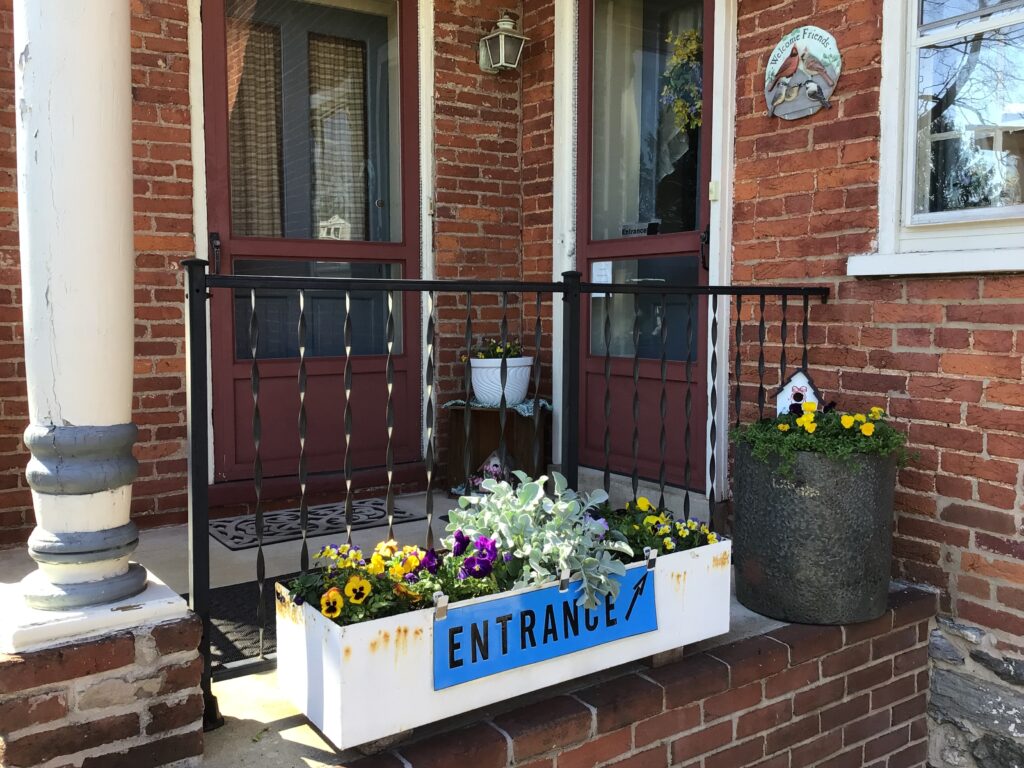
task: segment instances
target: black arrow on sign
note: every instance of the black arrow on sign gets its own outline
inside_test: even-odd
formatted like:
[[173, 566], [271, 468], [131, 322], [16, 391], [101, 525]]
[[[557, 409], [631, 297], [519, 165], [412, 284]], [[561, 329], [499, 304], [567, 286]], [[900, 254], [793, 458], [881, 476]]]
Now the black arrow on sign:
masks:
[[635, 583], [633, 589], [633, 594], [631, 600], [624, 618], [624, 621], [628, 621], [638, 598], [643, 593], [649, 572], [645, 570], [642, 578]]

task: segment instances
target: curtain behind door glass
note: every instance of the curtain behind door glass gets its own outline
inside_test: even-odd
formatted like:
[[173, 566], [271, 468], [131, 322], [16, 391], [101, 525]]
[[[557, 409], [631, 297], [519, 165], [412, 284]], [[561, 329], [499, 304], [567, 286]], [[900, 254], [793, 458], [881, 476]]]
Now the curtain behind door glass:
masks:
[[364, 43], [315, 34], [309, 36], [310, 120], [313, 185], [313, 229], [320, 239], [367, 240], [367, 189], [365, 172], [367, 153], [365, 80], [366, 48]]
[[281, 44], [279, 28], [229, 17], [226, 25], [227, 41], [228, 120], [231, 171], [230, 186], [233, 230], [238, 236], [277, 237], [282, 236], [281, 124]]
[[[692, 94], [676, 93], [669, 75], [675, 62], [673, 40], [677, 35], [701, 37], [703, 8], [701, 0], [595, 0], [593, 42], [592, 181], [592, 240], [606, 240], [625, 236], [693, 231], [696, 227], [700, 125], [681, 124], [673, 109], [676, 99], [687, 98], [698, 115], [700, 107]], [[692, 62], [693, 76], [700, 81], [701, 63]]]

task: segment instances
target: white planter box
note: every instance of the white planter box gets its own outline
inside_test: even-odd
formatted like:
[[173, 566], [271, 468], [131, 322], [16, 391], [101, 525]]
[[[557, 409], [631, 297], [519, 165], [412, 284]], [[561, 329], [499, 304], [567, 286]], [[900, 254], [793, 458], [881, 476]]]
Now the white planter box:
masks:
[[[470, 363], [473, 394], [476, 400], [485, 406], [496, 407], [500, 405], [502, 391], [501, 380], [501, 359], [479, 359], [471, 358]], [[526, 397], [531, 376], [533, 356], [507, 358], [505, 391], [506, 405], [510, 407], [521, 403]]]
[[[422, 725], [724, 633], [729, 629], [731, 541], [722, 541], [715, 544], [658, 557], [653, 572], [654, 595], [645, 598], [652, 616], [656, 610], [657, 629], [605, 642], [584, 632], [572, 639], [578, 646], [596, 638], [601, 643], [530, 663], [538, 650], [522, 651], [516, 642], [522, 628], [517, 618], [505, 623], [513, 627], [507, 653], [501, 653], [499, 622], [490, 624], [494, 663], [525, 664], [456, 684], [449, 677], [438, 684], [451, 686], [435, 689], [434, 630], [450, 652], [451, 622], [467, 608], [478, 615], [489, 612], [493, 620], [512, 614], [526, 601], [559, 600], [558, 584], [464, 601], [450, 605], [446, 619], [435, 622], [435, 610], [431, 608], [342, 627], [325, 618], [311, 605], [294, 606], [282, 585], [277, 586], [277, 637], [278, 683], [295, 706], [341, 750], [391, 736]], [[469, 631], [458, 635], [457, 655], [469, 664], [472, 644]], [[623, 590], [612, 608], [621, 617], [637, 589]], [[626, 576], [638, 585], [645, 563], [629, 565]], [[540, 641], [544, 621], [537, 622], [535, 637]], [[443, 667], [449, 662], [447, 653], [436, 660]], [[592, 617], [580, 610], [580, 620]], [[595, 610], [594, 622], [605, 608]]]

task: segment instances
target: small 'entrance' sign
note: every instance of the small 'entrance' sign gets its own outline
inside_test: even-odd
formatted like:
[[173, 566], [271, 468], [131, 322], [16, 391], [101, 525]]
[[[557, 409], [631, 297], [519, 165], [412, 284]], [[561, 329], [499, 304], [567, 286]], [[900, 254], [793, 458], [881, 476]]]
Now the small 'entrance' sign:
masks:
[[466, 606], [450, 606], [445, 616], [434, 620], [433, 639], [434, 691], [624, 638], [657, 630], [654, 571], [646, 568], [630, 568], [624, 577], [614, 577], [621, 585], [617, 600], [606, 599], [592, 610], [578, 606], [579, 582], [572, 582], [565, 593], [555, 587], [527, 591]]
[[765, 73], [765, 95], [769, 115], [791, 120], [808, 116], [824, 108], [831, 108], [830, 100], [841, 72], [842, 60], [835, 38], [828, 31], [812, 26], [804, 26], [793, 30], [783, 37], [770, 55]]

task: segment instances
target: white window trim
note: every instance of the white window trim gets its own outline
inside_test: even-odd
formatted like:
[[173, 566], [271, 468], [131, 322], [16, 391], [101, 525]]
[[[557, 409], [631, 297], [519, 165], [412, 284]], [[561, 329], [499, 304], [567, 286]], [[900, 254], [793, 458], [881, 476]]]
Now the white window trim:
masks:
[[[883, 0], [882, 85], [880, 92], [879, 225], [876, 253], [850, 256], [846, 274], [853, 276], [877, 276], [1009, 272], [1024, 271], [1024, 217], [992, 219], [999, 213], [969, 212], [962, 216], [947, 217], [941, 222], [926, 221], [904, 226], [903, 221], [909, 217], [909, 198], [904, 182], [913, 171], [914, 127], [907, 118], [907, 89], [916, 77], [916, 26], [912, 24], [906, 0]], [[986, 248], [978, 249], [978, 238], [985, 238]], [[995, 27], [1009, 23], [1001, 20]], [[962, 30], [968, 34], [972, 28]]]

